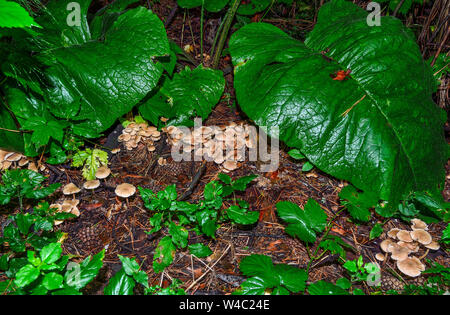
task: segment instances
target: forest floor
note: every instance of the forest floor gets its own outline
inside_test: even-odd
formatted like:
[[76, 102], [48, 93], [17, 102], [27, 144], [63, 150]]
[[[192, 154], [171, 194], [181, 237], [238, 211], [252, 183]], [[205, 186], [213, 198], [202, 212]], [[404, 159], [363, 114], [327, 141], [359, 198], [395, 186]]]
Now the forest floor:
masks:
[[[187, 251], [177, 251], [174, 263], [162, 274], [155, 274], [152, 269], [152, 260], [157, 243], [165, 231], [154, 234], [146, 234], [151, 228], [148, 220], [150, 216], [138, 194], [129, 199], [129, 205], [115, 196], [114, 190], [117, 185], [124, 182], [158, 191], [170, 184], [176, 184], [179, 194], [187, 190], [193, 178], [202, 168], [202, 162], [174, 162], [163, 136], [162, 140], [157, 142], [157, 149], [150, 153], [143, 142], [136, 148], [130, 151], [121, 146], [121, 151], [110, 158], [110, 167], [112, 174], [94, 193], [83, 192], [76, 196], [81, 202], [79, 207], [81, 214], [77, 219], [66, 221], [57, 227], [69, 235], [63, 245], [64, 253], [78, 256], [80, 260], [107, 247], [104, 266], [96, 280], [85, 291], [92, 294], [100, 294], [108, 280], [121, 266], [117, 254], [135, 257], [149, 275], [151, 285], [168, 284], [172, 278], [180, 279], [189, 294], [231, 294], [245, 278], [239, 272], [239, 260], [250, 254], [268, 254], [275, 263], [286, 263], [304, 269], [309, 261], [307, 249], [302, 242], [287, 235], [275, 212], [275, 205], [278, 201], [287, 200], [303, 206], [310, 197], [317, 200], [330, 218], [339, 213], [334, 221], [331, 235], [339, 235], [349, 246], [346, 253], [348, 259], [352, 260], [362, 255], [365, 261], [377, 262], [375, 255], [381, 251], [379, 245], [391, 228], [409, 229], [408, 225], [397, 219], [388, 220], [380, 237], [370, 240], [369, 233], [375, 223], [384, 223], [386, 219], [373, 215], [370, 223], [363, 225], [354, 224], [346, 211], [339, 212], [341, 206], [338, 194], [346, 184], [315, 169], [309, 172], [302, 172], [302, 163], [288, 157], [286, 148], [280, 149], [280, 164], [277, 171], [266, 173], [260, 172], [258, 162], [245, 162], [228, 174], [233, 178], [254, 173], [258, 176], [245, 192], [237, 196], [250, 203], [250, 209], [261, 212], [258, 223], [246, 229], [226, 224], [220, 227], [215, 240], [190, 236], [189, 243], [203, 242], [213, 250], [213, 254], [207, 258], [201, 259], [191, 256]], [[193, 59], [200, 64], [200, 12], [191, 9], [188, 17], [183, 9], [178, 9], [167, 27], [169, 37], [182, 47], [188, 43], [194, 46]], [[227, 86], [224, 96], [203, 125], [227, 125], [231, 122], [241, 122], [250, 123], [235, 106], [231, 60], [222, 57], [220, 68], [226, 73]], [[346, 274], [336, 255], [326, 255], [311, 267], [309, 281], [324, 280], [334, 282]], [[423, 283], [425, 276], [409, 279], [396, 272], [395, 261], [389, 260], [380, 263], [382, 274], [382, 289], [401, 289], [407, 283]], [[49, 182], [74, 183], [80, 188], [84, 181], [80, 170], [63, 165], [59, 166], [48, 166], [45, 172], [49, 175]], [[221, 171], [214, 162], [207, 162], [199, 182], [187, 200], [193, 202], [200, 198], [205, 184], [216, 178]], [[269, 20], [288, 32], [294, 32], [300, 37], [312, 28], [313, 21], [286, 22], [291, 13], [287, 9], [285, 19], [273, 17]], [[209, 51], [220, 17], [212, 15], [205, 22], [205, 53]], [[164, 21], [171, 13], [175, 1], [163, 0], [151, 8]], [[426, 258], [450, 268], [450, 257], [443, 249], [428, 252]], [[443, 223], [430, 225], [430, 234], [438, 240], [445, 227]], [[447, 175], [444, 195], [445, 201], [450, 201], [450, 175]], [[161, 155], [167, 157], [168, 165], [160, 165], [156, 162]], [[363, 285], [359, 287], [369, 294], [377, 289]], [[49, 203], [62, 200], [64, 196], [59, 193]], [[100, 140], [101, 145], [108, 141], [106, 137]], [[209, 57], [205, 57], [205, 67], [210, 61]], [[450, 174], [450, 164], [447, 164], [447, 174]]]

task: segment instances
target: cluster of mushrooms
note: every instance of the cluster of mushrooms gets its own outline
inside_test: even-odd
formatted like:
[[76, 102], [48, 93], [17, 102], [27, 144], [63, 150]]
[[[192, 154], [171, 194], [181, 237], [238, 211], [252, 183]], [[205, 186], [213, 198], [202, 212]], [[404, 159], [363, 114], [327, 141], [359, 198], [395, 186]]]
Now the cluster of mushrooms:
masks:
[[[73, 198], [69, 200], [65, 200], [61, 203], [55, 203], [49, 207], [57, 209], [57, 212], [61, 212], [72, 213], [78, 217], [80, 214], [78, 207], [80, 200], [75, 199], [75, 195], [81, 192], [81, 188], [77, 187], [74, 183], [69, 183], [63, 187], [63, 194], [67, 196], [72, 196]], [[94, 190], [99, 187], [101, 183], [100, 180], [107, 178], [111, 174], [111, 170], [106, 166], [102, 166], [97, 169], [96, 175], [97, 179], [86, 181], [83, 185], [83, 189], [88, 190]], [[128, 205], [128, 198], [132, 196], [136, 193], [136, 187], [128, 183], [124, 183], [117, 186], [115, 190], [115, 193], [118, 197], [125, 198]], [[56, 226], [64, 221], [55, 221]]]
[[196, 157], [202, 157], [208, 161], [213, 161], [220, 166], [223, 172], [229, 172], [238, 168], [240, 162], [245, 161], [246, 148], [256, 148], [256, 137], [252, 137], [248, 125], [232, 123], [227, 126], [204, 126], [195, 128], [192, 130], [184, 128], [179, 128], [174, 126], [170, 126], [163, 129], [168, 135], [169, 144], [180, 147], [184, 153], [189, 153], [193, 152]]
[[[379, 253], [374, 257], [383, 262], [389, 253], [391, 258], [396, 261], [397, 268], [404, 274], [411, 277], [418, 277], [425, 269], [425, 265], [419, 260], [426, 256], [430, 250], [438, 250], [440, 246], [427, 231], [428, 227], [426, 223], [419, 219], [413, 219], [411, 227], [412, 231], [403, 230], [396, 228], [390, 230], [387, 234], [390, 237], [381, 242], [380, 247], [385, 254]], [[426, 253], [421, 257], [411, 256], [409, 254], [418, 253], [422, 245], [426, 248]]]
[[[11, 152], [3, 150], [0, 150], [0, 169], [1, 171], [6, 170], [11, 168], [15, 169], [16, 168], [22, 168], [26, 166], [28, 167], [28, 169], [32, 170], [37, 172], [38, 170], [36, 164], [20, 153], [15, 152]], [[42, 170], [46, 168], [42, 167]]]
[[155, 126], [150, 126], [146, 123], [139, 123], [131, 122], [127, 127], [123, 129], [122, 134], [118, 138], [118, 142], [123, 142], [127, 150], [132, 150], [137, 147], [140, 142], [145, 143], [149, 152], [152, 152], [156, 149], [154, 143], [155, 142], [161, 139], [161, 134]]
[[[73, 199], [69, 200], [65, 200], [61, 203], [55, 203], [49, 207], [57, 209], [57, 212], [61, 212], [72, 213], [78, 217], [80, 214], [78, 207], [80, 200], [75, 199], [75, 195], [79, 193], [82, 190], [73, 183], [69, 183], [63, 187], [63, 194], [67, 196], [73, 196]], [[107, 166], [102, 166], [97, 169], [96, 175], [96, 179], [87, 181], [83, 184], [83, 188], [87, 190], [94, 190], [100, 186], [100, 180], [107, 178], [111, 174], [111, 170]], [[58, 221], [54, 223], [57, 225], [62, 223], [62, 221]]]

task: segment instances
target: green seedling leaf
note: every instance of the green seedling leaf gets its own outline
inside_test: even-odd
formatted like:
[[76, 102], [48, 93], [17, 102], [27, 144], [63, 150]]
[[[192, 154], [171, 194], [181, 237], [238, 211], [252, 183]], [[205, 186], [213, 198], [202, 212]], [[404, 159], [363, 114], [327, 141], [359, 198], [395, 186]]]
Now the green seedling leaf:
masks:
[[188, 231], [183, 227], [174, 223], [175, 222], [170, 222], [169, 227], [169, 233], [172, 237], [172, 242], [177, 246], [180, 248], [184, 248], [187, 246], [188, 240]]
[[122, 263], [122, 268], [123, 266], [124, 271], [127, 275], [132, 276], [140, 271], [140, 267], [139, 265], [134, 258], [132, 259], [129, 258], [121, 255], [118, 255], [119, 258]]
[[228, 216], [234, 223], [239, 224], [246, 225], [253, 224], [257, 222], [259, 217], [259, 212], [255, 211], [249, 211], [246, 209], [241, 208], [238, 206], [234, 205], [229, 207], [226, 211], [226, 213]]
[[104, 292], [105, 295], [132, 295], [135, 284], [135, 282], [132, 277], [128, 276], [122, 268], [110, 279], [108, 285], [105, 287]]
[[176, 249], [175, 245], [174, 245], [170, 236], [166, 236], [160, 240], [155, 251], [153, 262], [153, 268], [155, 273], [159, 273], [163, 271], [166, 267], [170, 265], [173, 261]]
[[99, 271], [103, 265], [103, 260], [105, 255], [105, 251], [103, 250], [91, 258], [91, 256], [87, 257], [81, 264], [71, 263], [68, 267], [66, 272], [64, 276], [65, 284], [70, 287], [74, 288], [75, 290], [79, 290], [83, 288], [97, 276]]
[[310, 198], [305, 205], [303, 210], [295, 204], [287, 201], [278, 202], [276, 206], [278, 214], [282, 220], [286, 221], [288, 224], [285, 231], [290, 235], [298, 238], [307, 243], [313, 243], [316, 239], [316, 233], [319, 233], [323, 231], [326, 225], [327, 216], [316, 201]]
[[369, 209], [375, 206], [378, 200], [377, 201], [376, 195], [368, 192], [363, 193], [357, 191], [355, 187], [348, 185], [343, 188], [339, 194], [340, 198], [344, 200], [342, 203], [347, 209], [353, 218], [359, 221], [368, 222], [371, 216]]
[[51, 272], [47, 274], [44, 277], [42, 281], [42, 285], [48, 290], [52, 290], [61, 289], [63, 285], [63, 276], [55, 272]]
[[383, 225], [379, 223], [378, 223], [374, 225], [370, 232], [370, 236], [369, 234], [370, 240], [371, 240], [376, 238], [380, 236], [383, 232]]
[[195, 257], [204, 258], [209, 256], [212, 254], [212, 250], [207, 246], [203, 244], [199, 243], [197, 243], [188, 246], [190, 254], [197, 256]]
[[22, 288], [28, 285], [34, 281], [38, 278], [40, 273], [39, 269], [31, 265], [26, 265], [23, 267], [17, 272], [15, 281], [14, 282], [17, 287]]
[[288, 155], [295, 159], [300, 160], [305, 158], [305, 156], [299, 151], [301, 150], [295, 149], [290, 149], [292, 150], [288, 151]]
[[40, 253], [40, 257], [43, 263], [48, 264], [48, 265], [56, 262], [61, 256], [62, 252], [62, 248], [60, 243], [52, 243], [42, 248], [42, 249]]

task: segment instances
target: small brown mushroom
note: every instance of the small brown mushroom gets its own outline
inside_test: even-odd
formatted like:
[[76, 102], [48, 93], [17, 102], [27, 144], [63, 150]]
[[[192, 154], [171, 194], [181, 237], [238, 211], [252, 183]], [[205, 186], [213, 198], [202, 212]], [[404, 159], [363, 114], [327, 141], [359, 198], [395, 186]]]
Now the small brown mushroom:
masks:
[[387, 234], [390, 237], [394, 239], [398, 238], [397, 237], [397, 233], [401, 230], [397, 228], [392, 228], [394, 229], [389, 230]]
[[231, 171], [235, 170], [238, 166], [237, 162], [236, 161], [232, 161], [228, 160], [229, 161], [225, 161], [222, 165], [226, 170]]
[[389, 249], [390, 249], [389, 246], [395, 243], [390, 239], [387, 239], [383, 240], [380, 244], [380, 248], [381, 248], [383, 252], [390, 252]]
[[127, 183], [123, 183], [123, 184], [118, 185], [115, 190], [115, 194], [120, 197], [125, 198], [126, 198], [127, 206], [129, 205], [128, 200], [128, 198], [134, 195], [136, 191], [136, 187], [132, 185]]
[[439, 243], [433, 240], [430, 244], [424, 245], [426, 248], [433, 250], [439, 250], [440, 248], [440, 247]]
[[389, 246], [391, 251], [391, 257], [393, 260], [397, 260], [397, 261], [406, 259], [411, 252], [411, 251], [409, 248], [400, 246], [399, 245], [394, 243]]
[[397, 239], [404, 242], [408, 242], [408, 243], [413, 241], [413, 239], [412, 239], [409, 231], [404, 230], [400, 230], [396, 235]]
[[89, 190], [93, 190], [99, 187], [100, 185], [100, 181], [98, 180], [90, 180], [88, 181], [83, 184], [83, 188]]
[[428, 228], [427, 224], [423, 221], [419, 219], [416, 218], [411, 220], [412, 223], [411, 228], [414, 230], [419, 229], [428, 230]]
[[73, 197], [74, 200], [75, 198], [75, 194], [79, 193], [82, 190], [75, 185], [76, 184], [70, 183], [63, 187], [63, 194], [66, 195], [72, 195]]
[[97, 179], [104, 179], [108, 177], [111, 173], [111, 171], [108, 167], [104, 166], [102, 166], [98, 168], [96, 173], [95, 175]]
[[430, 234], [426, 231], [421, 229], [419, 229], [412, 231], [411, 234], [412, 239], [424, 245], [427, 245], [431, 243], [432, 242], [432, 238]]
[[380, 261], [384, 261], [385, 259], [385, 255], [381, 253], [377, 253], [375, 256], [376, 259]]
[[421, 273], [421, 272], [425, 270], [425, 266], [421, 263], [419, 259], [415, 257], [405, 258], [407, 259], [397, 261], [397, 268], [403, 273], [411, 277], [418, 277]]

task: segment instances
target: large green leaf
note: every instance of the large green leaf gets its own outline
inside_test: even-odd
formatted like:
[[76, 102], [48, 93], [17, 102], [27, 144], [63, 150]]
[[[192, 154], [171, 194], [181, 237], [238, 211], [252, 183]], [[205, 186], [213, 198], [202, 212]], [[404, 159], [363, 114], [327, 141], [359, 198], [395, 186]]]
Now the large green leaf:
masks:
[[139, 107], [142, 116], [156, 124], [161, 116], [168, 118], [173, 118], [177, 117], [180, 124], [184, 123], [191, 117], [195, 115], [205, 118], [209, 115], [212, 109], [218, 102], [224, 90], [225, 82], [222, 71], [204, 68], [200, 66], [192, 70], [187, 67], [181, 72], [174, 74], [173, 78], [164, 77], [164, 81], [161, 87], [152, 97]]
[[0, 105], [0, 125], [2, 129], [0, 129], [0, 148], [11, 150], [15, 150], [22, 151], [24, 146], [23, 143], [23, 135], [19, 132], [18, 127], [13, 117], [10, 112], [7, 108], [2, 102]]
[[[299, 148], [314, 165], [333, 176], [350, 181], [359, 189], [375, 192], [380, 199], [395, 201], [413, 190], [435, 190], [443, 178], [443, 166], [447, 158], [447, 146], [443, 138], [441, 113], [431, 98], [433, 79], [429, 68], [422, 59], [419, 49], [410, 33], [399, 20], [392, 17], [381, 17], [381, 26], [369, 27], [366, 22], [367, 12], [347, 1], [335, 0], [324, 5], [319, 12], [318, 22], [306, 41], [306, 45], [290, 37], [274, 26], [262, 23], [250, 24], [237, 31], [230, 40], [230, 50], [235, 68], [235, 85], [238, 102], [243, 111], [259, 125], [267, 127], [269, 132], [274, 135], [272, 127], [279, 127], [279, 138], [290, 146]], [[341, 81], [331, 78], [336, 71], [351, 69], [351, 77]]]
[[13, 27], [22, 28], [34, 26], [39, 27], [39, 26], [33, 19], [29, 14], [25, 8], [21, 7], [18, 3], [11, 1], [0, 0], [0, 27], [6, 27], [10, 28]]
[[230, 0], [178, 0], [178, 3], [180, 7], [184, 8], [188, 8], [188, 9], [201, 6], [204, 2], [204, 8], [208, 11], [213, 12], [217, 12], [221, 10], [226, 6], [229, 1]]
[[151, 90], [155, 87], [163, 71], [161, 63], [156, 58], [170, 54], [169, 45], [163, 25], [157, 16], [150, 11], [142, 7], [127, 11], [108, 24], [109, 28], [98, 32], [99, 38], [92, 38], [87, 24], [86, 13], [90, 1], [85, 0], [81, 2], [82, 13], [80, 26], [68, 26], [66, 21], [60, 18], [60, 11], [66, 7], [62, 2], [51, 2], [47, 13], [39, 21], [46, 28], [37, 40], [48, 50], [41, 55], [41, 59], [51, 67], [46, 71], [52, 88], [47, 91], [47, 98], [49, 102], [50, 110], [60, 117], [66, 112], [72, 112], [75, 106], [78, 110], [76, 120], [86, 119], [88, 121], [79, 124], [100, 132], [112, 125], [116, 119], [127, 112]]
[[122, 268], [110, 279], [107, 286], [105, 287], [104, 292], [105, 295], [132, 295], [135, 284], [135, 282], [132, 277], [128, 276]]
[[276, 264], [274, 265], [270, 257], [263, 255], [259, 255], [253, 254], [242, 259], [239, 266], [242, 273], [247, 276], [253, 276], [243, 283], [241, 293], [245, 295], [254, 294], [262, 294], [268, 288], [275, 288], [275, 292], [278, 294], [290, 294], [286, 290], [296, 293], [305, 290], [307, 274], [304, 270], [285, 264]]

